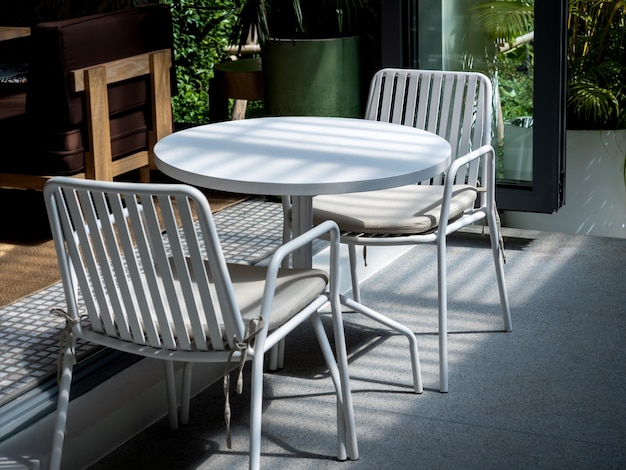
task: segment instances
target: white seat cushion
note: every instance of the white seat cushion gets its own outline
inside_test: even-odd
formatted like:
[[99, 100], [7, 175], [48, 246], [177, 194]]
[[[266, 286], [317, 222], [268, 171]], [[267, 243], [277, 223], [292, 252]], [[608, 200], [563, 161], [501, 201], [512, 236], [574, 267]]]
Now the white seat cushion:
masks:
[[[279, 269], [275, 295], [272, 305], [272, 311], [270, 325], [270, 331], [280, 326], [325, 291], [328, 280], [328, 274], [321, 270]], [[244, 320], [259, 314], [261, 301], [265, 284], [267, 269], [264, 267], [235, 264], [227, 264], [233, 285], [234, 293]]]
[[[280, 326], [325, 291], [328, 281], [328, 275], [325, 271], [316, 269], [285, 269], [281, 268], [278, 272], [275, 294], [272, 304], [272, 309], [269, 327], [270, 331]], [[240, 264], [228, 263], [228, 269], [237, 303], [244, 321], [251, 319], [260, 313], [261, 304], [267, 273], [267, 268], [262, 266], [253, 266]], [[175, 278], [176, 274], [173, 265], [171, 265]], [[182, 297], [179, 284], [177, 289]], [[214, 296], [216, 291], [211, 286]], [[190, 267], [190, 259], [186, 260]], [[217, 313], [221, 317], [221, 311]], [[190, 320], [186, 319], [187, 325]], [[195, 297], [199, 298], [197, 292]]]
[[[377, 191], [317, 196], [313, 198], [313, 223], [318, 224], [325, 220], [334, 220], [342, 231], [373, 234], [415, 234], [426, 233], [436, 229], [439, 225], [443, 185], [408, 185], [400, 187]], [[468, 185], [454, 185], [450, 208], [450, 220], [457, 218], [466, 210], [474, 205], [477, 195], [477, 189]]]
[[[281, 326], [324, 292], [329, 281], [328, 275], [325, 271], [317, 269], [285, 269], [281, 268], [278, 272], [275, 293], [272, 304], [269, 329], [271, 331]], [[235, 297], [244, 323], [260, 314], [261, 304], [267, 273], [267, 267], [236, 264], [227, 263]], [[221, 310], [216, 300], [216, 294], [213, 282], [210, 279], [210, 289], [214, 298], [217, 320], [222, 328], [221, 334], [225, 336], [224, 323]], [[173, 262], [169, 257], [170, 265], [175, 281], [175, 290], [179, 299], [183, 299], [183, 294]], [[187, 311], [183, 309], [182, 314], [189, 336], [193, 337], [191, 323]], [[192, 288], [200, 309], [200, 297], [195, 284]], [[159, 331], [158, 318], [155, 311], [151, 310], [150, 313]], [[175, 331], [172, 312], [167, 312], [171, 328]], [[186, 257], [186, 261], [191, 272], [191, 261]], [[206, 327], [206, 322], [201, 317], [200, 321]], [[223, 346], [227, 345], [225, 338]]]

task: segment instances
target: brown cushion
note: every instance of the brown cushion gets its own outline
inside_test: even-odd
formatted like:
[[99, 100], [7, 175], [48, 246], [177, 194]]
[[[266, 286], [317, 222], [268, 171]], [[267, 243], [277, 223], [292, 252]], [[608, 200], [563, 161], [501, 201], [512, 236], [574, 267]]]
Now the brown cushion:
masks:
[[26, 92], [20, 92], [18, 93], [9, 93], [4, 96], [0, 96], [0, 124], [1, 126], [4, 120], [25, 115]]

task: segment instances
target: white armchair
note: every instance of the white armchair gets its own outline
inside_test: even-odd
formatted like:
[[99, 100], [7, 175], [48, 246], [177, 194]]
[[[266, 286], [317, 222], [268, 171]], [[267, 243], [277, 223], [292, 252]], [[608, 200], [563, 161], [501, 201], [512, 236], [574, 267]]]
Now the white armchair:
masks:
[[[248, 359], [252, 360], [250, 439], [250, 469], [260, 466], [263, 365], [265, 353], [301, 323], [310, 318], [335, 387], [337, 399], [338, 459], [358, 459], [358, 452], [339, 294], [334, 280], [338, 269], [338, 230], [335, 223], [327, 222], [280, 247], [267, 267], [229, 265], [225, 262], [208, 202], [200, 190], [184, 185], [147, 184], [108, 182], [59, 177], [50, 180], [43, 189], [57, 253], [67, 306], [60, 375], [60, 383], [50, 469], [60, 468], [72, 375], [76, 338], [133, 354], [162, 360], [165, 366], [170, 426], [175, 429], [179, 423], [173, 362], [184, 362], [180, 421], [186, 424], [189, 412], [191, 363], [225, 363], [227, 381], [232, 368]], [[303, 245], [323, 235], [331, 239], [330, 271], [281, 268], [282, 259]], [[330, 301], [337, 359], [336, 361], [317, 310]], [[84, 312], [79, 305], [79, 297], [85, 304]]]
[[314, 224], [330, 219], [337, 223], [342, 233], [341, 242], [348, 244], [350, 249], [353, 298], [360, 303], [359, 283], [356, 273], [356, 246], [409, 245], [423, 243], [436, 244], [438, 257], [438, 293], [440, 392], [448, 392], [447, 301], [446, 272], [446, 239], [449, 234], [485, 218], [488, 223], [505, 331], [511, 331], [512, 326], [504, 276], [498, 217], [495, 202], [495, 152], [490, 145], [492, 94], [491, 83], [487, 77], [479, 73], [413, 70], [407, 69], [384, 69], [376, 73], [371, 83], [365, 118], [416, 127], [435, 133], [448, 140], [452, 148], [452, 162], [447, 171], [430, 180], [407, 186], [377, 191], [347, 194], [317, 196], [313, 200], [313, 212]]

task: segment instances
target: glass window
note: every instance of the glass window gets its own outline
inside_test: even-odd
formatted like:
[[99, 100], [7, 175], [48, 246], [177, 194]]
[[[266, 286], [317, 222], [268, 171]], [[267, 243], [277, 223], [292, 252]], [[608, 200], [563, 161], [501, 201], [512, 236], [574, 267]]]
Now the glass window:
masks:
[[[386, 8], [383, 2], [383, 64], [426, 69], [479, 71], [489, 76], [494, 86], [494, 126], [492, 143], [498, 154], [498, 204], [500, 209], [552, 212], [562, 205], [563, 185], [565, 78], [566, 0], [545, 1], [534, 4], [534, 0], [407, 0], [402, 7]], [[402, 28], [385, 30], [397, 14]], [[384, 50], [395, 51], [393, 56], [384, 56]]]

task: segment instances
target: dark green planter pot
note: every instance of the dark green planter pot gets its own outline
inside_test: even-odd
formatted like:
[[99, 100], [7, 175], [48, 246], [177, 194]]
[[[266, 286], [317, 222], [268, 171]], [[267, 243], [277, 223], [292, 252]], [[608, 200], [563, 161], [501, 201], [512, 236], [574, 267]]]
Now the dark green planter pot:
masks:
[[270, 40], [264, 45], [263, 56], [264, 100], [266, 114], [273, 116], [296, 115], [351, 117], [362, 117], [360, 78], [359, 37], [349, 37], [317, 40]]

